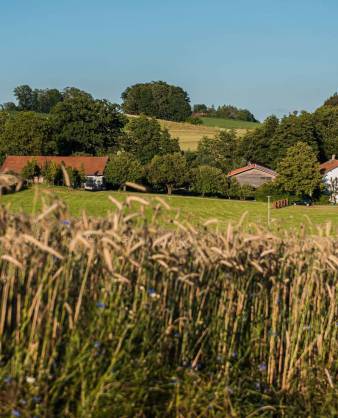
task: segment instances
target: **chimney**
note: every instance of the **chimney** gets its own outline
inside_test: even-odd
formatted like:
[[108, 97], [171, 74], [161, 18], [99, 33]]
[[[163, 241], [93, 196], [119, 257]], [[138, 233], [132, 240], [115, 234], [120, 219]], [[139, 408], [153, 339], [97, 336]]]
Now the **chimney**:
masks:
[[334, 154], [333, 154], [331, 159], [334, 160], [336, 159], [336, 155]]

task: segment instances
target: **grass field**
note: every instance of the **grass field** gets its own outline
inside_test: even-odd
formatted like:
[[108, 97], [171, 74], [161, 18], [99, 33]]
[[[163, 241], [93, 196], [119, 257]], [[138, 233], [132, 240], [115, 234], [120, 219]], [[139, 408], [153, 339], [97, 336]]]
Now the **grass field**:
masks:
[[203, 117], [201, 118], [203, 121], [203, 125], [210, 127], [216, 127], [226, 129], [238, 129], [243, 130], [256, 129], [259, 125], [259, 123], [250, 122], [237, 120], [219, 118], [211, 117]]
[[[186, 220], [195, 225], [201, 224], [210, 219], [217, 219], [222, 228], [231, 221], [236, 222], [246, 213], [245, 221], [246, 225], [253, 223], [263, 226], [267, 226], [267, 204], [260, 202], [239, 201], [220, 199], [212, 199], [196, 197], [170, 196], [160, 195], [172, 208], [173, 218], [178, 212], [181, 220]], [[31, 214], [35, 205], [37, 211], [40, 207], [41, 197], [44, 191], [49, 191], [66, 203], [71, 215], [79, 216], [84, 209], [89, 216], [104, 216], [114, 208], [107, 196], [112, 196], [120, 201], [126, 199], [128, 193], [105, 191], [93, 193], [81, 190], [69, 190], [63, 187], [50, 188], [40, 187], [36, 189], [27, 189], [15, 194], [5, 195], [0, 198], [1, 204], [10, 205], [11, 211], [18, 212], [23, 211]], [[274, 229], [280, 228], [285, 229], [298, 228], [303, 224], [310, 233], [317, 233], [317, 227], [331, 222], [334, 232], [338, 227], [338, 207], [329, 206], [293, 207], [271, 210], [271, 223]], [[141, 196], [155, 202], [156, 194], [142, 194]], [[35, 193], [38, 189], [39, 198], [35, 200], [39, 203], [34, 205]], [[135, 196], [140, 195], [134, 192], [128, 194]]]
[[[180, 145], [183, 150], [196, 150], [199, 141], [205, 136], [212, 138], [222, 129], [234, 129], [239, 136], [244, 135], [248, 129], [255, 129], [259, 124], [255, 123], [215, 118], [203, 118], [203, 125], [193, 125], [189, 123], [175, 122], [164, 120], [158, 120], [162, 127], [167, 128], [172, 136], [179, 139]], [[133, 115], [128, 115], [129, 118], [138, 117]]]

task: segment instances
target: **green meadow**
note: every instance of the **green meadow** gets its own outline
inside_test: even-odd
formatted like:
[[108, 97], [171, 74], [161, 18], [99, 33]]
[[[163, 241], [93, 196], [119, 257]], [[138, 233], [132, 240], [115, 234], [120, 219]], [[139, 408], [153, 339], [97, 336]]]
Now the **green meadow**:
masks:
[[[129, 192], [117, 192], [113, 191], [91, 192], [80, 190], [73, 190], [62, 187], [48, 187], [40, 186], [27, 189], [14, 194], [3, 195], [0, 199], [2, 204], [10, 207], [11, 212], [19, 212], [32, 213], [39, 210], [43, 199], [56, 197], [64, 201], [68, 208], [70, 215], [77, 217], [84, 211], [90, 216], [102, 217], [116, 208], [109, 199], [109, 195], [119, 201], [124, 201], [129, 195], [142, 197], [150, 202], [150, 206], [154, 206], [159, 203], [157, 197], [163, 199], [171, 208], [171, 215], [183, 221], [187, 221], [193, 225], [200, 225], [211, 219], [218, 219], [220, 227], [224, 227], [230, 222], [236, 223], [242, 218], [245, 225], [254, 224], [263, 227], [267, 227], [268, 211], [268, 204], [263, 202], [242, 201], [222, 199], [180, 196], [175, 195], [171, 196]], [[271, 209], [271, 228], [276, 229], [297, 229], [303, 226], [311, 233], [317, 233], [319, 227], [323, 227], [330, 223], [334, 232], [338, 227], [338, 206], [317, 205], [312, 207], [296, 206], [280, 209]]]

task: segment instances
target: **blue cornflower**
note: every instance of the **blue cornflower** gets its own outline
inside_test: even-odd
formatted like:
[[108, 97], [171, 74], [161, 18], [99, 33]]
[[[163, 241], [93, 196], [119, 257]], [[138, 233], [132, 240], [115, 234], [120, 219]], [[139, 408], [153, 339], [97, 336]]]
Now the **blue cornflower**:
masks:
[[11, 376], [8, 376], [4, 378], [4, 383], [8, 384], [11, 383], [12, 379], [13, 380]]
[[255, 385], [256, 389], [259, 390], [260, 390], [261, 386], [259, 382], [256, 382]]
[[12, 412], [12, 416], [19, 417], [21, 416], [21, 414], [17, 409], [13, 409]]
[[267, 367], [265, 363], [263, 361], [258, 367], [258, 368], [260, 372], [264, 372], [265, 371]]
[[179, 338], [180, 336], [180, 335], [177, 331], [175, 334], [174, 332], [174, 337]]
[[236, 351], [234, 352], [233, 352], [232, 356], [233, 358], [237, 358], [238, 357], [238, 353]]
[[64, 220], [61, 222], [65, 225], [69, 226], [70, 225], [70, 221], [68, 220]]
[[97, 349], [100, 348], [101, 344], [99, 341], [97, 341], [94, 343], [94, 347]]
[[106, 304], [102, 302], [97, 302], [96, 305], [96, 307], [103, 309], [106, 307]]
[[156, 294], [156, 292], [154, 288], [150, 288], [148, 291], [149, 296], [150, 295], [152, 295]]

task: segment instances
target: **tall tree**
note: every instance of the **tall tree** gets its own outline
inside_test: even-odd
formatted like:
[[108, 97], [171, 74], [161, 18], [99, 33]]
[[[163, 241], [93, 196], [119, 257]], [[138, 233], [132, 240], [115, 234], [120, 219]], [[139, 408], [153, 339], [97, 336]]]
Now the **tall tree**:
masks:
[[105, 170], [105, 179], [107, 183], [114, 187], [121, 187], [126, 191], [126, 182], [139, 182], [143, 175], [143, 168], [139, 161], [131, 154], [126, 152], [122, 152], [111, 156]]
[[36, 101], [35, 93], [29, 85], [20, 85], [22, 86], [17, 86], [14, 90], [14, 94], [18, 102], [18, 106], [19, 110], [24, 110], [28, 111], [33, 110], [35, 109]]
[[321, 161], [325, 161], [331, 158], [332, 155], [338, 155], [338, 106], [323, 106], [315, 111], [313, 115], [317, 134], [318, 139], [319, 137], [320, 149], [320, 157]]
[[0, 122], [0, 153], [2, 156], [10, 154], [15, 155], [45, 155], [54, 152], [54, 145], [51, 139], [51, 134], [49, 122], [47, 118], [36, 113], [32, 112], [18, 112], [14, 115], [10, 115], [2, 122]]
[[222, 131], [213, 138], [204, 137], [199, 143], [197, 150], [197, 156], [194, 163], [196, 165], [209, 165], [220, 169], [226, 172], [230, 171], [241, 163], [241, 159], [238, 154], [238, 140], [235, 131]]
[[224, 195], [228, 187], [228, 183], [226, 174], [224, 174], [222, 170], [214, 167], [204, 165], [193, 169], [191, 172], [191, 181], [193, 190], [205, 197], [205, 194], [212, 194], [210, 195], [220, 194]]
[[288, 149], [286, 155], [278, 164], [277, 168], [278, 176], [275, 183], [283, 190], [286, 192], [294, 194], [297, 196], [312, 196], [316, 189], [320, 188], [322, 181], [322, 177], [320, 173], [320, 167], [316, 157], [316, 155], [311, 146], [302, 142], [297, 142], [296, 144]]
[[272, 168], [276, 168], [279, 162], [285, 157], [287, 150], [298, 142], [304, 142], [311, 146], [314, 152], [318, 154], [320, 147], [317, 136], [315, 123], [313, 117], [313, 115], [307, 112], [303, 112], [300, 114], [294, 113], [283, 118], [276, 130], [271, 142], [270, 150], [271, 154]]
[[151, 119], [143, 115], [137, 118], [132, 118], [127, 127], [126, 131], [127, 135], [122, 138], [121, 145], [124, 150], [131, 153], [143, 164], [150, 162], [155, 155], [161, 155], [178, 152], [180, 151], [178, 140], [172, 138], [167, 129], [161, 129], [159, 122], [155, 119]]
[[145, 115], [157, 118], [176, 121], [185, 121], [191, 114], [190, 98], [187, 93], [180, 87], [168, 84], [162, 81], [158, 81], [156, 82], [136, 84], [128, 88], [122, 93], [123, 105], [123, 110], [127, 113], [135, 115], [145, 114]]
[[62, 155], [68, 155], [80, 152], [96, 155], [101, 153], [114, 152], [118, 146], [118, 141], [127, 120], [124, 115], [120, 113], [118, 105], [116, 105], [104, 100], [93, 100], [85, 95], [79, 94], [65, 99], [54, 107], [51, 111], [54, 136], [57, 145], [58, 153]]
[[271, 147], [273, 138], [279, 125], [279, 120], [275, 115], [269, 117], [258, 127], [254, 130], [248, 131], [243, 138], [239, 140], [239, 153], [248, 164], [248, 162], [257, 163], [269, 167], [274, 165], [274, 156]]
[[187, 179], [188, 170], [185, 158], [179, 152], [174, 154], [168, 154], [162, 156], [158, 155], [154, 157], [147, 168], [147, 177], [150, 183], [151, 184], [158, 187], [166, 187], [169, 196], [175, 188], [180, 186], [184, 184]]

